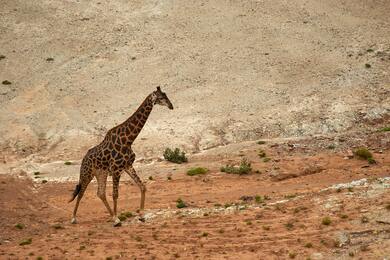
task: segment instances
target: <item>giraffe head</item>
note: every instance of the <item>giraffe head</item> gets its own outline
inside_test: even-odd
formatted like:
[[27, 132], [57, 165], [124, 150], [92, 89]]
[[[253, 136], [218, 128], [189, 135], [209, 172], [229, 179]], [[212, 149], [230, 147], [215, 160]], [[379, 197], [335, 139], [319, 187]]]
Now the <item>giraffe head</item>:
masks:
[[173, 106], [171, 102], [167, 96], [166, 93], [162, 92], [160, 86], [158, 86], [156, 91], [154, 91], [152, 95], [154, 103], [155, 104], [156, 104], [168, 107], [169, 109], [173, 109]]

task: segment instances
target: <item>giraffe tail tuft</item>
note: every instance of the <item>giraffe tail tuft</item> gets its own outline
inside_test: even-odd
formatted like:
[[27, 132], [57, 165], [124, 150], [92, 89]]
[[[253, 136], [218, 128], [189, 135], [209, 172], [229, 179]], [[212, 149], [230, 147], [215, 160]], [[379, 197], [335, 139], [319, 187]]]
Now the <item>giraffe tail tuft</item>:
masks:
[[81, 189], [81, 185], [79, 184], [77, 184], [74, 191], [73, 192], [72, 197], [69, 201], [69, 203], [73, 201], [79, 193]]

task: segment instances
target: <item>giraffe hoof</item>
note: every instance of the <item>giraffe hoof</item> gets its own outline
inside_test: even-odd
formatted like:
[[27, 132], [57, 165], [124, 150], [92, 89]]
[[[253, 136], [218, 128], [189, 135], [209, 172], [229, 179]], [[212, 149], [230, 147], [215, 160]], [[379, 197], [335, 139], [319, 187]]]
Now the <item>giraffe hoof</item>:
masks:
[[72, 218], [71, 223], [72, 224], [77, 224], [77, 222], [76, 218]]
[[120, 227], [121, 225], [121, 220], [120, 222], [119, 218], [116, 218], [114, 221], [113, 226], [116, 227]]

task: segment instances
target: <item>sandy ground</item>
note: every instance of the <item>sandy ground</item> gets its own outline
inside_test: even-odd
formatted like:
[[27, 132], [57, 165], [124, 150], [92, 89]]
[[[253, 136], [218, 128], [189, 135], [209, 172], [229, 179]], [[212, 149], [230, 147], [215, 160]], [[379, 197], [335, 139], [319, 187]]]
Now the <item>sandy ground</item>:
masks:
[[[0, 5], [0, 259], [174, 259], [390, 259], [390, 134], [377, 129], [390, 125], [390, 2], [386, 0], [336, 0], [256, 1], [120, 0], [116, 1], [50, 0], [35, 1], [1, 0]], [[69, 223], [74, 204], [66, 203], [78, 179], [80, 161], [88, 149], [100, 142], [108, 129], [125, 120], [158, 84], [166, 91], [175, 108], [172, 112], [156, 106], [133, 148], [137, 156], [135, 168], [148, 187], [145, 212], [137, 212], [140, 194], [137, 187], [124, 175], [121, 181], [119, 207], [121, 212], [132, 211], [132, 216], [122, 222], [122, 226], [114, 228], [101, 202], [96, 196], [96, 182], [92, 182], [81, 204], [77, 226]], [[189, 163], [178, 165], [161, 160], [165, 147], [181, 147], [189, 156]], [[219, 167], [229, 164], [238, 164], [244, 156], [252, 163], [253, 173], [241, 176], [222, 173]], [[372, 152], [377, 163], [370, 164], [353, 156], [352, 151], [365, 146]], [[196, 166], [208, 167], [209, 172], [201, 176], [186, 176], [187, 169]], [[177, 198], [185, 201], [189, 207], [176, 209]], [[270, 159], [267, 163], [257, 155], [262, 148]], [[330, 220], [329, 226], [322, 223], [327, 216]], [[107, 196], [112, 196], [110, 182]], [[256, 144], [260, 138], [266, 144]]]
[[[121, 227], [113, 227], [103, 204], [96, 196], [96, 182], [90, 185], [80, 207], [78, 225], [69, 224], [73, 205], [66, 203], [76, 182], [59, 182], [52, 180], [42, 183], [48, 177], [42, 176], [33, 182], [31, 178], [1, 175], [0, 224], [0, 255], [5, 259], [35, 258], [39, 256], [49, 259], [72, 259], [81, 257], [85, 259], [119, 259], [174, 259], [293, 259], [385, 259], [390, 256], [389, 246], [390, 236], [390, 150], [385, 141], [390, 137], [388, 133], [373, 133], [363, 138], [357, 135], [347, 137], [307, 139], [283, 142], [267, 141], [263, 146], [253, 142], [242, 144], [239, 150], [236, 146], [221, 148], [189, 158], [189, 163], [180, 165], [163, 162], [157, 163], [149, 173], [153, 180], [144, 174], [148, 189], [145, 212], [136, 214], [140, 196], [138, 188], [125, 178], [120, 186], [119, 208], [121, 212], [131, 211], [133, 215], [123, 222]], [[239, 162], [244, 156], [252, 162], [253, 173], [246, 175], [233, 175], [220, 172], [217, 166]], [[370, 146], [377, 164], [370, 164], [366, 161], [349, 157], [348, 147], [363, 145]], [[209, 168], [209, 172], [200, 176], [188, 176], [184, 173], [192, 166], [201, 166]], [[176, 209], [176, 201], [179, 197], [186, 202], [188, 208]], [[261, 148], [272, 161], [264, 162], [257, 154]], [[19, 245], [25, 238], [33, 241], [28, 245]], [[327, 216], [332, 222], [327, 226], [322, 223]], [[259, 204], [255, 199], [256, 194], [264, 198]], [[109, 184], [107, 196], [111, 196], [111, 185]], [[14, 226], [19, 223], [23, 225], [22, 230]], [[345, 140], [334, 146], [337, 140]], [[138, 220], [141, 215], [145, 221]]]

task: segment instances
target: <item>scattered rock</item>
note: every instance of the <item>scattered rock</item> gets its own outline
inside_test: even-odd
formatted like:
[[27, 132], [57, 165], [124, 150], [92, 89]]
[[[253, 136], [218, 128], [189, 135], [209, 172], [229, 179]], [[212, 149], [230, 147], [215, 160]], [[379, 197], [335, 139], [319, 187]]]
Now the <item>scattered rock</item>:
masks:
[[346, 232], [340, 231], [335, 234], [335, 240], [337, 244], [338, 247], [342, 247], [349, 244], [350, 243], [350, 239], [348, 234]]

